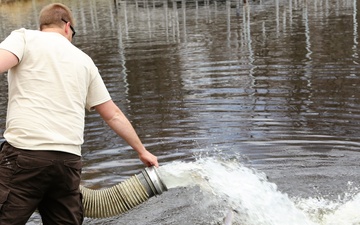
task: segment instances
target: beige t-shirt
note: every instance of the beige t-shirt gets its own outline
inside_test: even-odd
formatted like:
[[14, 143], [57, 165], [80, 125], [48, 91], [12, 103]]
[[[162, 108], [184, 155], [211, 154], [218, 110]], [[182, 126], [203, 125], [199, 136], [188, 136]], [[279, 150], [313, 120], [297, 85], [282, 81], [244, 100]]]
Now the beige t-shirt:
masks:
[[18, 57], [19, 61], [18, 65], [9, 70], [8, 75], [9, 94], [8, 107], [4, 137], [10, 144], [20, 149], [39, 150], [55, 150], [81, 155], [81, 146], [83, 140], [85, 108], [89, 110], [93, 107], [111, 99], [97, 68], [89, 56], [74, 46], [63, 35], [53, 32], [45, 32], [23, 29], [14, 31], [0, 44], [0, 48], [10, 51]]

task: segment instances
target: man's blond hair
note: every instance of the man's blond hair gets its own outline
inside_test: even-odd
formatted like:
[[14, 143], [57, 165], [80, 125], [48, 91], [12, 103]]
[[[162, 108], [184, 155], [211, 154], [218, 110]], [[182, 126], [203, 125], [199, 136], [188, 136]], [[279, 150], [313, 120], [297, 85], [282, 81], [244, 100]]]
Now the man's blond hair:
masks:
[[54, 3], [46, 6], [41, 10], [39, 18], [40, 26], [40, 30], [41, 30], [47, 27], [60, 27], [63, 25], [64, 21], [69, 22], [70, 22], [73, 27], [75, 25], [74, 20], [71, 11], [66, 5], [59, 3]]

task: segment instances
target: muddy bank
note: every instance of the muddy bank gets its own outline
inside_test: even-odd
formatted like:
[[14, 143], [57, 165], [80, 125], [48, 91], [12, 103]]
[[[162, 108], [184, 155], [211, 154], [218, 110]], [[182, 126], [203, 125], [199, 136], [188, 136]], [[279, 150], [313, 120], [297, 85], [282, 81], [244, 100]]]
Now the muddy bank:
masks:
[[117, 217], [102, 219], [92, 219], [86, 218], [84, 224], [98, 225], [102, 224], [113, 225], [126, 225], [130, 224], [135, 225], [171, 225], [175, 224], [190, 225], [200, 225], [223, 224], [225, 215], [228, 210], [225, 202], [221, 202], [209, 193], [205, 193], [198, 187], [187, 187], [185, 188], [175, 188], [171, 189], [159, 196], [151, 198], [148, 201]]

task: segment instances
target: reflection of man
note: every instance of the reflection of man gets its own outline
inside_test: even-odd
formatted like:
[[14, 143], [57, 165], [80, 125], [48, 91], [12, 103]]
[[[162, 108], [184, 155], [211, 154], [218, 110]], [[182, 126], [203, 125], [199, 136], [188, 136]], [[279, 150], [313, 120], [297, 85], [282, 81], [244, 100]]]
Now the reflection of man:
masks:
[[73, 19], [69, 8], [62, 4], [49, 4], [40, 13], [40, 31], [22, 29], [14, 31], [0, 45], [0, 74], [8, 70], [9, 97], [6, 123], [5, 138], [0, 156], [0, 225], [6, 225], [25, 224], [34, 211], [38, 208], [44, 224], [81, 224], [83, 220], [83, 212], [79, 187], [81, 171], [81, 146], [83, 139], [85, 108], [89, 110], [95, 109], [115, 132], [127, 142], [138, 154], [140, 159], [148, 166], [154, 165], [158, 166], [157, 158], [145, 149], [132, 126], [121, 111], [113, 102], [92, 60], [84, 53], [71, 44], [72, 39], [75, 34]]

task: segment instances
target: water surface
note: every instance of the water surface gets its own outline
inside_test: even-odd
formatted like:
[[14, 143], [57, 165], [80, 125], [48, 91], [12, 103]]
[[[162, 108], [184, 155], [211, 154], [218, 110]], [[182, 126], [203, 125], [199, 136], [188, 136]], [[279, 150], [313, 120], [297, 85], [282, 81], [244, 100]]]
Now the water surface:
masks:
[[[190, 179], [194, 185], [211, 186], [219, 198], [234, 202], [230, 208], [249, 213], [234, 218], [240, 224], [281, 224], [282, 217], [284, 224], [292, 224], [283, 213], [273, 214], [270, 209], [276, 205], [279, 212], [291, 210], [301, 224], [360, 224], [359, 216], [350, 212], [359, 208], [360, 114], [360, 94], [357, 88], [360, 81], [358, 44], [359, 4], [354, 0], [258, 0], [244, 6], [243, 1], [176, 1], [129, 0], [125, 1], [99, 0], [62, 1], [70, 6], [76, 18], [77, 35], [73, 43], [91, 56], [99, 68], [113, 99], [130, 119], [146, 147], [159, 157], [159, 162], [169, 171], [167, 177], [180, 172], [177, 185], [174, 179], [170, 179], [170, 186], [188, 186], [184, 180]], [[143, 167], [134, 152], [104, 124], [96, 113], [87, 113], [85, 139], [83, 147], [84, 162], [83, 185], [94, 188], [110, 187], [139, 172]], [[52, 1], [41, 0], [0, 5], [0, 40], [4, 39], [12, 30], [21, 27], [37, 29], [37, 15], [42, 6]], [[0, 81], [1, 134], [5, 126], [6, 96], [6, 80], [3, 76]], [[255, 215], [266, 195], [272, 198], [271, 205], [264, 204], [263, 214]], [[203, 224], [221, 223], [217, 220], [207, 221], [199, 215], [198, 221], [204, 220]], [[342, 223], [332, 223], [334, 217], [340, 218]], [[265, 175], [266, 181], [253, 184], [254, 179], [264, 180]], [[239, 190], [235, 193], [229, 191], [226, 186]], [[252, 202], [244, 205], [247, 195]], [[203, 177], [194, 181], [188, 176]], [[232, 166], [224, 170], [223, 162]], [[165, 219], [161, 224], [174, 224]], [[299, 219], [298, 214], [305, 214], [304, 219]], [[244, 184], [254, 187], [248, 190]], [[313, 211], [324, 212], [313, 215]], [[187, 224], [178, 220], [176, 224]]]

